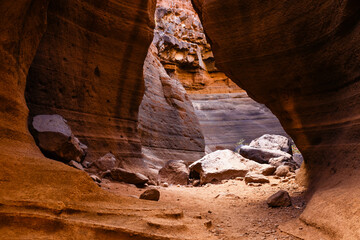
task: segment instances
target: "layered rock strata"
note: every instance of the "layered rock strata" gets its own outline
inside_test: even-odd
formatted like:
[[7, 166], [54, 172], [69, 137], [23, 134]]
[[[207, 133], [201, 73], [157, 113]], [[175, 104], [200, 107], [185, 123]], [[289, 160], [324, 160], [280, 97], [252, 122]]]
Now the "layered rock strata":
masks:
[[[30, 68], [27, 80], [26, 97], [31, 114], [59, 114], [65, 118], [76, 136], [89, 147], [88, 151], [87, 160], [92, 162], [110, 151], [130, 169], [144, 169], [141, 152], [141, 143], [137, 130], [138, 109], [144, 92], [144, 84], [142, 70], [148, 47], [153, 37], [153, 14], [154, 8], [153, 1], [134, 1], [127, 3], [120, 1], [109, 1], [105, 4], [100, 1], [65, 0], [60, 2], [51, 1], [47, 12], [48, 20], [48, 25]], [[151, 12], [147, 11], [148, 6], [152, 8]]]
[[337, 1], [333, 0], [289, 2], [269, 1], [265, 3], [261, 1], [209, 0], [193, 0], [201, 19], [207, 36], [210, 40], [217, 64], [232, 80], [248, 92], [251, 97], [267, 106], [279, 119], [283, 127], [294, 140], [304, 157], [310, 179], [315, 192], [300, 219], [326, 234], [332, 239], [351, 239], [360, 238], [358, 215], [360, 209], [359, 192], [359, 133], [359, 95], [358, 91], [360, 75], [360, 3], [355, 0]]
[[[131, 147], [130, 135], [137, 137], [132, 132], [136, 127], [136, 105], [141, 103], [142, 65], [152, 38], [152, 17], [154, 12], [155, 2], [142, 0], [128, 1], [52, 1], [47, 13], [47, 0], [0, 1], [0, 72], [1, 78], [0, 87], [0, 236], [5, 239], [45, 239], [54, 238], [71, 239], [183, 239], [190, 235], [192, 239], [200, 239], [208, 235], [202, 222], [185, 216], [181, 219], [169, 218], [168, 210], [172, 206], [161, 206], [139, 200], [117, 197], [101, 190], [87, 174], [62, 163], [45, 158], [38, 148], [29, 132], [27, 123], [28, 113], [24, 94], [28, 70], [36, 53], [36, 59], [32, 67], [29, 86], [31, 93], [39, 95], [39, 99], [46, 99], [45, 104], [30, 97], [33, 111], [40, 111], [43, 107], [66, 116], [72, 129], [89, 145], [96, 145], [108, 150], [112, 145], [117, 151], [119, 144], [112, 144], [114, 139], [123, 134], [126, 146]], [[137, 139], [130, 150], [140, 154], [137, 150], [141, 140]], [[107, 96], [116, 96], [116, 102], [107, 105]], [[48, 32], [42, 37], [46, 29], [47, 16], [49, 20]], [[94, 78], [104, 76], [103, 82]], [[42, 80], [33, 82], [35, 78]], [[37, 50], [41, 38], [40, 48]], [[131, 100], [134, 105], [129, 106]]]
[[201, 128], [205, 138], [206, 146], [210, 151], [214, 151], [218, 149], [234, 149], [241, 138], [245, 143], [249, 143], [254, 139], [259, 137], [265, 133], [287, 136], [277, 118], [263, 105], [256, 102], [247, 96], [245, 92], [240, 93], [218, 94], [191, 94], [190, 97], [192, 100], [196, 114], [200, 122]]
[[199, 122], [196, 116], [191, 102], [185, 90], [180, 82], [169, 77], [162, 64], [161, 64], [157, 55], [157, 50], [155, 46], [151, 44], [144, 66], [145, 93], [139, 109], [139, 130], [145, 162], [149, 168], [156, 172], [165, 165], [168, 160], [183, 160], [186, 162], [193, 162], [201, 158], [204, 154], [205, 145]]

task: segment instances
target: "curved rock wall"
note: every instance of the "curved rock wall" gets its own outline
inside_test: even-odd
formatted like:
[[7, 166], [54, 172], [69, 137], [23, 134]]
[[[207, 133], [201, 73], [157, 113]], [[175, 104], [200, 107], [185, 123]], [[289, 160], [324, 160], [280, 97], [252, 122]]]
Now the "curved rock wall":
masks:
[[360, 60], [360, 3], [355, 0], [338, 1], [334, 0], [288, 2], [271, 1], [193, 0], [201, 18], [206, 33], [210, 40], [218, 65], [233, 81], [246, 90], [251, 97], [264, 104], [277, 116], [287, 132], [295, 141], [304, 156], [313, 187], [317, 190], [301, 217], [303, 221], [325, 232], [333, 239], [345, 239], [360, 238], [358, 219], [357, 213], [360, 209], [360, 201], [354, 196], [360, 193], [358, 186], [360, 182], [359, 171], [359, 139], [359, 112]]
[[[153, 37], [153, 13], [156, 1], [132, 1], [128, 3], [121, 1], [100, 1], [66, 0], [64, 1], [51, 1], [48, 10], [48, 26], [30, 68], [27, 83], [26, 97], [31, 114], [49, 114], [56, 113], [66, 118], [75, 135], [88, 146], [87, 160], [91, 161], [100, 157], [110, 151], [123, 163], [123, 167], [132, 168], [144, 168], [141, 153], [141, 144], [137, 131], [138, 110], [144, 91], [144, 87], [142, 69], [148, 47]], [[147, 12], [148, 7], [152, 10]]]
[[183, 160], [186, 162], [193, 162], [201, 158], [204, 154], [204, 138], [201, 132], [200, 125], [191, 102], [185, 90], [180, 82], [169, 77], [159, 59], [156, 47], [152, 44], [150, 48], [144, 64], [144, 69], [145, 93], [139, 109], [139, 129], [142, 145], [142, 150], [146, 162], [151, 169], [157, 170], [165, 165], [168, 160]]

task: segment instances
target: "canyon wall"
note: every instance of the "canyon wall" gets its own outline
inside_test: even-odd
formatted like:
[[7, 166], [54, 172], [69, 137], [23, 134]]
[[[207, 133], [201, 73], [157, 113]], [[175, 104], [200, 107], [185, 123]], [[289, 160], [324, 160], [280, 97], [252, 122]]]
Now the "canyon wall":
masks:
[[201, 158], [204, 154], [205, 145], [203, 136], [201, 132], [200, 125], [191, 102], [185, 90], [180, 82], [174, 79], [170, 78], [160, 61], [158, 55], [157, 48], [152, 44], [150, 48], [144, 64], [144, 69], [145, 93], [139, 109], [139, 132], [141, 140], [144, 159], [149, 168], [154, 170], [156, 174], [158, 169], [164, 166], [165, 163], [170, 160], [183, 160], [186, 162], [193, 162]]
[[274, 134], [287, 135], [277, 119], [265, 106], [254, 101], [246, 95], [245, 91], [239, 87], [235, 83], [216, 67], [215, 59], [210, 46], [207, 40], [200, 20], [192, 5], [191, 0], [182, 0], [170, 1], [158, 0], [155, 18], [155, 29], [154, 44], [158, 50], [158, 55], [169, 76], [181, 82], [191, 98], [205, 138], [207, 152], [225, 148], [234, 149], [239, 140], [243, 139], [248, 143], [252, 140], [264, 134]]
[[[98, 146], [99, 152], [89, 153], [94, 157], [104, 151], [122, 149], [127, 159], [137, 159], [140, 155], [139, 148], [141, 144], [136, 132], [137, 108], [141, 101], [143, 89], [142, 70], [148, 47], [152, 39], [153, 19], [155, 1], [136, 0], [132, 1], [96, 1], [51, 1], [48, 12], [48, 1], [40, 0], [0, 1], [0, 77], [0, 167], [0, 237], [6, 239], [139, 239], [183, 239], [184, 234], [199, 239], [207, 233], [202, 222], [185, 216], [175, 222], [183, 227], [180, 232], [170, 219], [165, 231], [162, 226], [164, 219], [169, 217], [169, 211], [172, 207], [135, 199], [117, 197], [100, 189], [85, 172], [77, 170], [60, 162], [45, 158], [38, 148], [28, 130], [28, 111], [24, 95], [27, 84], [27, 95], [32, 113], [56, 112], [64, 115], [77, 135], [89, 145]], [[113, 143], [118, 140], [119, 144]]]
[[121, 1], [94, 1], [69, 0], [59, 2], [51, 0], [48, 11], [48, 26], [30, 68], [27, 80], [26, 97], [31, 115], [56, 113], [64, 117], [77, 137], [88, 146], [88, 153], [85, 160], [92, 161], [102, 156], [108, 152], [112, 152], [121, 162], [123, 166], [129, 169], [145, 169], [141, 153], [141, 143], [137, 130], [138, 109], [144, 92], [143, 65], [148, 47], [153, 37], [153, 5], [151, 12], [147, 11], [149, 1], [137, 1], [125, 4]]
[[359, 220], [360, 202], [358, 198], [360, 181], [359, 172], [359, 119], [360, 53], [360, 3], [355, 0], [337, 1], [333, 0], [313, 1], [309, 0], [297, 2], [277, 1], [193, 0], [211, 44], [216, 60], [217, 66], [253, 98], [269, 107], [278, 118], [288, 134], [292, 137], [304, 156], [312, 188], [315, 192], [300, 219], [309, 225], [327, 234], [332, 239], [360, 239]]

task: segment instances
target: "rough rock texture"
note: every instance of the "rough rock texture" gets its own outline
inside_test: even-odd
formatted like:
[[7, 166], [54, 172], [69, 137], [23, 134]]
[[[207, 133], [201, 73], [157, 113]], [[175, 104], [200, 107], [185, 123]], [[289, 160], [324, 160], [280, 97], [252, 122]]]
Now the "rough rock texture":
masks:
[[189, 168], [191, 176], [195, 176], [198, 175], [200, 179], [200, 184], [211, 183], [216, 183], [222, 180], [229, 179], [237, 177], [243, 177], [250, 171], [255, 171], [260, 169], [262, 165], [252, 161], [244, 158], [240, 155], [230, 150], [218, 150], [207, 155], [190, 165]]
[[291, 150], [291, 143], [290, 141], [286, 136], [265, 134], [260, 137], [256, 139], [255, 139], [248, 145], [251, 147], [268, 149], [275, 150], [281, 150], [281, 151], [289, 153]]
[[119, 163], [116, 158], [112, 153], [108, 153], [96, 160], [92, 163], [92, 167], [94, 167], [99, 171], [107, 171], [112, 169], [116, 167], [118, 167]]
[[[176, 221], [186, 227], [183, 231], [169, 227], [165, 231], [161, 224], [159, 228], [149, 226], [148, 218], [163, 221], [170, 206], [156, 205], [149, 201], [147, 202], [115, 196], [100, 189], [87, 174], [62, 163], [45, 158], [40, 151], [28, 130], [28, 112], [24, 95], [27, 73], [46, 27], [46, 15], [52, 21], [58, 16], [68, 26], [42, 39], [60, 36], [65, 38], [70, 35], [75, 38], [71, 44], [52, 44], [51, 50], [57, 53], [48, 55], [43, 52], [47, 62], [50, 57], [58, 60], [72, 56], [80, 56], [82, 51], [86, 52], [91, 41], [80, 41], [95, 35], [102, 39], [95, 31], [109, 29], [109, 33], [120, 32], [115, 28], [120, 28], [121, 32], [117, 37], [122, 40], [118, 42], [120, 57], [115, 59], [116, 49], [106, 42], [100, 45], [111, 48], [111, 69], [117, 69], [119, 75], [116, 79], [129, 86], [136, 83], [134, 76], [142, 72], [142, 64], [147, 52], [147, 48], [151, 41], [151, 36], [143, 37], [151, 34], [151, 30], [148, 26], [152, 21], [155, 6], [154, 1], [137, 0], [133, 1], [53, 1], [59, 10], [67, 14], [65, 19], [54, 13], [54, 7], [47, 13], [47, 0], [20, 0], [16, 1], [0, 1], [0, 129], [0, 220], [0, 236], [4, 239], [69, 239], [73, 238], [102, 239], [156, 239], [169, 238], [169, 228], [172, 237], [182, 239], [186, 236], [199, 239], [208, 234], [201, 220], [185, 217]], [[103, 121], [112, 128], [96, 128], [100, 124], [94, 116], [90, 114], [80, 118], [81, 112], [70, 112], [66, 118], [76, 135], [80, 132], [79, 128], [88, 128], [96, 139], [103, 135], [102, 144], [107, 145], [113, 138], [114, 124], [121, 120]], [[86, 83], [75, 77], [84, 73], [83, 79], [91, 63], [88, 62], [84, 68], [76, 68], [79, 72], [75, 71], [68, 75], [62, 75], [53, 84], [59, 84], [63, 81], [69, 84]], [[56, 65], [49, 65], [47, 70], [54, 71], [54, 78], [67, 67], [76, 66], [81, 62], [72, 57], [72, 62]], [[86, 25], [93, 31], [88, 31], [82, 27], [73, 32], [74, 22], [65, 20], [71, 18]], [[114, 15], [122, 20], [99, 28], [97, 24], [102, 19], [114, 21]], [[89, 94], [82, 86], [71, 86], [71, 90], [76, 90], [77, 96]], [[120, 105], [122, 97], [129, 97], [124, 90], [117, 100]], [[74, 107], [82, 104], [85, 109], [89, 102], [74, 102]], [[84, 12], [100, 14], [86, 18]], [[125, 69], [116, 68], [119, 62], [124, 62]], [[96, 55], [93, 51], [87, 55], [90, 61]], [[48, 101], [57, 95], [53, 92]], [[103, 151], [97, 155], [101, 156], [109, 150]], [[101, 103], [102, 110], [106, 109], [106, 105]], [[55, 86], [44, 89], [59, 89]], [[107, 93], [98, 93], [104, 97]], [[95, 124], [89, 127], [91, 120]], [[74, 81], [64, 81], [70, 78]], [[97, 49], [94, 45], [90, 49]], [[117, 87], [111, 85], [112, 90]], [[70, 2], [74, 4], [69, 8]], [[68, 100], [72, 97], [61, 99]]]
[[209, 44], [206, 39], [200, 20], [193, 8], [190, 0], [158, 0], [155, 18], [156, 24], [154, 40], [154, 44], [158, 48], [161, 61], [169, 75], [182, 83], [188, 93], [218, 93], [241, 92], [244, 91], [235, 84], [223, 73], [218, 70], [215, 65], [215, 60]]
[[46, 156], [66, 163], [72, 160], [79, 162], [81, 162], [85, 156], [86, 152], [87, 146], [83, 145], [73, 134], [70, 128], [67, 124], [65, 119], [64, 119], [59, 115], [36, 115], [32, 120], [31, 128], [33, 132], [33, 135], [38, 145], [45, 155]]
[[263, 105], [255, 102], [255, 101], [248, 97], [246, 93], [234, 93], [230, 94], [194, 94], [190, 95], [195, 109], [195, 112], [200, 122], [201, 128], [205, 138], [206, 145], [210, 150], [214, 151], [220, 148], [234, 149], [237, 143], [240, 139], [244, 139], [246, 143], [250, 143], [254, 139], [259, 137], [266, 133], [273, 134], [277, 134], [287, 136], [276, 117]]
[[275, 166], [268, 164], [262, 164], [262, 166], [260, 170], [259, 171], [262, 175], [267, 176], [274, 174], [274, 172], [275, 172], [277, 168]]
[[146, 91], [139, 109], [139, 129], [144, 157], [149, 168], [153, 169], [156, 173], [169, 160], [176, 160], [181, 159], [187, 162], [193, 162], [204, 155], [204, 138], [201, 132], [199, 122], [194, 112], [193, 106], [180, 82], [169, 77], [159, 60], [157, 56], [157, 49], [151, 44], [144, 66], [144, 75]]
[[88, 151], [87, 160], [93, 161], [110, 151], [129, 169], [144, 169], [141, 152], [141, 143], [137, 131], [138, 108], [141, 102], [144, 91], [144, 84], [142, 70], [148, 47], [153, 37], [153, 21], [154, 1], [132, 1], [128, 3], [113, 0], [105, 2], [98, 0], [92, 1], [74, 0], [56, 1], [50, 1], [47, 14], [48, 18], [47, 29], [42, 38], [35, 57], [31, 65], [27, 79], [26, 97], [31, 114], [50, 114], [57, 113], [65, 118], [76, 136], [89, 147]]
[[187, 185], [189, 180], [189, 170], [184, 161], [180, 160], [171, 160], [166, 163], [164, 167], [159, 170], [159, 178], [161, 182], [166, 182], [172, 184], [176, 184]]
[[284, 191], [285, 190], [281, 190], [271, 196], [267, 199], [267, 203], [269, 207], [287, 207], [292, 205], [291, 199], [288, 192]]
[[256, 148], [248, 146], [242, 146], [240, 149], [240, 154], [244, 157], [255, 161], [261, 163], [269, 163], [269, 160], [273, 158], [284, 158], [284, 161], [291, 161], [292, 157], [291, 155], [285, 152], [279, 150], [275, 150]]
[[347, 0], [343, 1], [329, 0], [312, 1], [308, 0], [294, 2], [270, 0], [266, 1], [206, 0], [193, 0], [203, 24], [204, 29], [211, 43], [218, 67], [237, 84], [248, 92], [249, 96], [266, 105], [279, 119], [286, 132], [292, 137], [304, 157], [314, 194], [300, 218], [301, 220], [327, 234], [333, 239], [343, 239], [360, 238], [358, 215], [353, 213], [360, 211], [360, 201], [357, 197], [360, 193], [358, 186], [360, 181], [359, 140], [359, 119], [360, 53], [360, 3], [356, 0]]

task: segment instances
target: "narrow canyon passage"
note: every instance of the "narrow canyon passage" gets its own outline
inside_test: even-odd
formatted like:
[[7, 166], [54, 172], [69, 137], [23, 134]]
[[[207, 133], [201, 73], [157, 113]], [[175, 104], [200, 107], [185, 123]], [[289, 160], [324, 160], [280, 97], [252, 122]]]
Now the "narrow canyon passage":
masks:
[[360, 239], [359, 224], [359, 157], [358, 123], [360, 64], [360, 4], [355, 0], [327, 0], [298, 2], [217, 0], [107, 0], [47, 0], [0, 1], [0, 4], [0, 139], [0, 239], [299, 239]]

